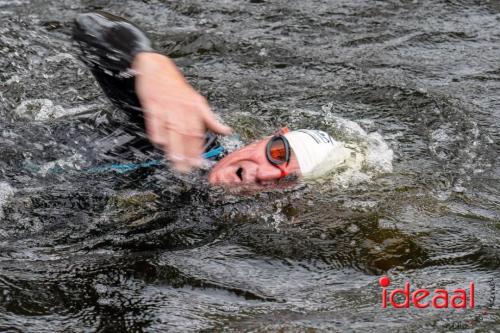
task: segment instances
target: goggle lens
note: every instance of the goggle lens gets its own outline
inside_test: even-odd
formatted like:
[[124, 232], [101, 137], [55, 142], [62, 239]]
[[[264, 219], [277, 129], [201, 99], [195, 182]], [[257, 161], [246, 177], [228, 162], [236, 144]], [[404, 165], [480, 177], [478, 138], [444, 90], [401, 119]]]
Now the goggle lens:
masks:
[[266, 156], [269, 162], [274, 165], [278, 166], [289, 162], [290, 158], [290, 148], [287, 140], [284, 136], [280, 135], [275, 135], [277, 136], [272, 137], [268, 143], [266, 147]]
[[284, 141], [280, 138], [279, 138], [272, 141], [270, 147], [270, 155], [273, 160], [278, 161], [282, 163], [286, 162], [287, 156], [286, 151], [286, 147]]

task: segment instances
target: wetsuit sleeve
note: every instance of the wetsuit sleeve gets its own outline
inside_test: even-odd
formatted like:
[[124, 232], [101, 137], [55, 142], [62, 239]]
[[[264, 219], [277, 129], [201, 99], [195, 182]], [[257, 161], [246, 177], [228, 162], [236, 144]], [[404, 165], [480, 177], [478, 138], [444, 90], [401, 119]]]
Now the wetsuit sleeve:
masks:
[[[77, 15], [73, 31], [73, 39], [79, 44], [81, 60], [88, 66], [104, 92], [113, 103], [127, 113], [134, 124], [138, 125], [144, 134], [145, 127], [142, 109], [135, 88], [135, 75], [132, 69], [132, 64], [136, 55], [141, 52], [154, 52], [151, 42], [144, 33], [132, 23], [120, 17], [103, 12], [94, 12]], [[219, 145], [216, 135], [208, 131], [205, 137], [205, 145], [204, 150], [208, 151], [215, 148]]]
[[141, 106], [135, 90], [135, 77], [131, 67], [136, 55], [141, 52], [149, 52], [153, 51], [151, 43], [147, 37], [137, 26], [122, 18], [103, 12], [94, 12], [77, 15], [73, 31], [73, 38], [79, 45], [81, 59], [90, 69], [106, 95], [114, 104], [129, 114], [133, 122], [144, 128], [144, 123]]

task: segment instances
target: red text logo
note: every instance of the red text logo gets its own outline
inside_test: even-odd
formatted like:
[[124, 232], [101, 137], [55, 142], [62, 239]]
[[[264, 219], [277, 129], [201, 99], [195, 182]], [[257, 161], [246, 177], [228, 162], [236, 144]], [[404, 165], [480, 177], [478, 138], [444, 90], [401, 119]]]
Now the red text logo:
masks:
[[434, 308], [447, 308], [464, 309], [468, 307], [472, 309], [475, 306], [474, 301], [474, 282], [469, 282], [469, 290], [460, 288], [450, 291], [443, 289], [436, 289], [432, 292], [424, 288], [417, 289], [412, 291], [409, 281], [405, 283], [404, 288], [397, 288], [392, 290], [389, 294], [387, 289], [392, 281], [386, 276], [384, 276], [379, 279], [379, 283], [382, 288], [382, 308], [387, 308], [388, 303], [395, 308], [409, 308], [411, 303], [415, 308], [426, 308], [430, 306]]

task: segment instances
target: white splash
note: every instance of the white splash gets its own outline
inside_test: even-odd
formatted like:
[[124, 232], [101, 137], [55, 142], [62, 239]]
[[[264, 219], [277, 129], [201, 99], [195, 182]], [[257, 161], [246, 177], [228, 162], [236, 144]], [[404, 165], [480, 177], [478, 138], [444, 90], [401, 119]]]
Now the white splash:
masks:
[[55, 105], [50, 99], [32, 99], [23, 101], [14, 111], [19, 117], [30, 120], [38, 121], [42, 121], [59, 118], [67, 116], [72, 116], [84, 113], [97, 107], [97, 104], [84, 105], [66, 109], [59, 105]]
[[51, 119], [60, 117], [66, 114], [64, 109], [62, 106], [56, 105], [49, 99], [32, 99], [24, 101], [16, 108], [14, 112], [19, 116], [23, 118], [38, 121]]
[[[370, 180], [377, 174], [388, 173], [393, 172], [393, 167], [392, 162], [394, 153], [380, 133], [376, 132], [367, 133], [357, 122], [340, 117], [333, 114], [331, 106], [327, 105], [322, 110], [321, 114], [327, 127], [326, 131], [336, 140], [344, 142], [346, 147], [350, 148], [355, 152], [355, 156], [348, 161], [343, 168], [334, 171], [328, 175], [328, 179], [334, 182], [336, 185], [345, 187], [354, 184]], [[323, 178], [320, 182], [325, 182], [327, 179]]]
[[77, 153], [68, 157], [45, 163], [41, 165], [37, 165], [32, 163], [31, 161], [27, 160], [24, 163], [25, 168], [32, 171], [37, 173], [43, 177], [47, 176], [49, 174], [55, 174], [60, 172], [64, 170], [81, 170], [84, 159], [81, 154]]
[[75, 62], [77, 61], [75, 57], [71, 54], [67, 53], [59, 53], [59, 54], [46, 58], [47, 63], [48, 62], [52, 62], [59, 63], [65, 60], [70, 60]]
[[367, 135], [367, 140], [366, 163], [368, 167], [380, 173], [389, 173], [393, 171], [393, 167], [392, 163], [393, 157], [393, 151], [384, 140], [384, 139], [380, 133], [375, 132]]
[[0, 219], [3, 218], [3, 207], [14, 194], [15, 193], [15, 189], [11, 187], [8, 183], [4, 182], [0, 182]]
[[20, 0], [0, 0], [0, 7], [5, 6], [16, 6], [23, 5], [29, 3], [29, 1], [27, 0], [22, 1]]

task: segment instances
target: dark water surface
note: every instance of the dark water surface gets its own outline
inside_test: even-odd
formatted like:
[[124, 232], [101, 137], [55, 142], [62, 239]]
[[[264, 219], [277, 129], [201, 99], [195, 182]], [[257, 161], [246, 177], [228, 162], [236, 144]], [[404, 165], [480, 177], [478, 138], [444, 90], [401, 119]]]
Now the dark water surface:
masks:
[[[498, 1], [448, 0], [413, 0], [260, 1], [64, 0], [56, 1], [0, 0], [0, 325], [1, 332], [242, 331], [266, 332], [281, 331], [498, 331], [500, 327], [500, 5]], [[393, 171], [345, 187], [330, 181], [242, 196], [208, 188], [202, 175], [179, 178], [164, 169], [120, 175], [111, 173], [90, 174], [76, 170], [85, 158], [123, 139], [116, 126], [126, 119], [107, 102], [85, 67], [77, 61], [70, 39], [71, 21], [78, 13], [101, 8], [130, 19], [144, 27], [159, 49], [174, 57], [191, 82], [207, 96], [216, 111], [248, 141], [282, 126], [330, 129], [336, 116], [357, 122], [368, 132], [379, 132], [394, 152]], [[466, 288], [471, 280], [476, 284], [475, 310], [381, 309], [381, 290], [377, 279], [386, 273], [397, 287], [409, 280], [414, 288]], [[52, 172], [54, 167], [73, 166], [62, 172]]]

